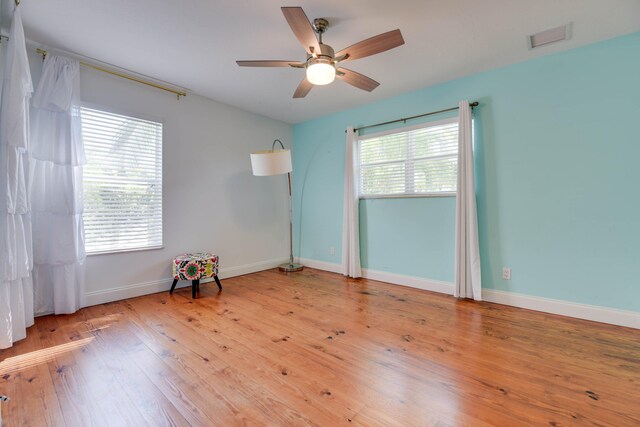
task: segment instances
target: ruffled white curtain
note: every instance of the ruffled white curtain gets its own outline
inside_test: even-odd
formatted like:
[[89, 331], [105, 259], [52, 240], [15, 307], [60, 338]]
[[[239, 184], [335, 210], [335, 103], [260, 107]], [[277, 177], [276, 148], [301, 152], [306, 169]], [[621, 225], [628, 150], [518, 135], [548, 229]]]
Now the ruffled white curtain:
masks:
[[456, 203], [456, 243], [454, 296], [460, 298], [470, 298], [481, 301], [481, 271], [478, 232], [474, 170], [473, 136], [472, 129], [472, 112], [468, 101], [464, 100], [459, 102], [459, 133], [458, 156], [458, 169]]
[[345, 166], [344, 189], [343, 222], [342, 247], [342, 269], [343, 275], [355, 278], [362, 277], [360, 254], [359, 239], [359, 194], [358, 196], [359, 169], [358, 152], [357, 148], [358, 134], [352, 127], [348, 127], [346, 134], [346, 145]]
[[41, 79], [33, 99], [31, 136], [33, 164], [31, 170], [31, 191], [33, 218], [35, 308], [37, 314], [53, 313], [58, 314], [73, 313], [84, 305], [85, 250], [83, 218], [82, 166], [85, 162], [81, 128], [79, 61], [49, 53], [46, 58]]
[[28, 196], [29, 140], [29, 100], [33, 91], [25, 43], [24, 33], [19, 8], [15, 8], [13, 14], [3, 78], [0, 120], [0, 349], [11, 347], [13, 342], [26, 338], [26, 328], [33, 325], [34, 319], [33, 289], [31, 271], [33, 262], [32, 253], [30, 204]]

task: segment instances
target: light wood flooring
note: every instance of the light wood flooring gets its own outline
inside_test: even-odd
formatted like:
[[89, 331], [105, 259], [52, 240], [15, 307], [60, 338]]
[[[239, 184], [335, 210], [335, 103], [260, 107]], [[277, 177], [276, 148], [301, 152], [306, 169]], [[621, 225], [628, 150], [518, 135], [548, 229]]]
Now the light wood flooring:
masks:
[[448, 296], [367, 280], [351, 280], [335, 274], [307, 269], [291, 275], [272, 270], [221, 281], [224, 289], [220, 294], [214, 284], [202, 284], [200, 297], [192, 301], [188, 287], [170, 296], [167, 292], [86, 308], [74, 315], [38, 317], [27, 339], [0, 353], [0, 393], [12, 397], [4, 407], [5, 426], [74, 426], [165, 425], [222, 426], [245, 425], [474, 426], [575, 425], [640, 426], [640, 331], [486, 303], [458, 301]]

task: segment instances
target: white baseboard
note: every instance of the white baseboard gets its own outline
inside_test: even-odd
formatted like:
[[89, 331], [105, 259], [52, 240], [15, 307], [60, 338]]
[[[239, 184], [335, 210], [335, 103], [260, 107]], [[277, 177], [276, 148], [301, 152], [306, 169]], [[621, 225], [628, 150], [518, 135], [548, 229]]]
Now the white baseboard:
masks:
[[[90, 292], [85, 294], [85, 306], [91, 306], [150, 294], [169, 290], [173, 280], [172, 278], [167, 278], [158, 280], [128, 285], [98, 291]], [[273, 268], [288, 261], [288, 259], [276, 259], [238, 266], [224, 268], [220, 268], [218, 277], [222, 280], [232, 277], [248, 274]], [[177, 288], [191, 285], [186, 282], [179, 282]], [[213, 278], [202, 280], [201, 284], [213, 281]]]
[[403, 275], [386, 272], [367, 269], [362, 269], [363, 277], [369, 279], [405, 286], [416, 288], [424, 290], [453, 295], [454, 287], [453, 283], [448, 282]]
[[[628, 327], [640, 329], [640, 312], [629, 311], [546, 298], [521, 294], [511, 292], [482, 288], [482, 297], [484, 301], [570, 317]], [[363, 269], [363, 277], [369, 279], [436, 292], [453, 295], [454, 287], [453, 283], [366, 269]], [[341, 274], [341, 265], [333, 263], [301, 258], [299, 262], [309, 267]]]
[[[171, 278], [164, 279], [140, 283], [139, 283], [96, 291], [85, 293], [85, 306], [92, 306], [125, 299], [156, 293], [170, 288], [172, 282]], [[182, 284], [179, 287], [187, 286]]]
[[[289, 257], [282, 258], [269, 260], [232, 267], [226, 267], [220, 268], [218, 276], [221, 279], [225, 279], [238, 276], [257, 272], [275, 268], [284, 263], [289, 263]], [[214, 279], [207, 279], [202, 282], [212, 281]]]
[[303, 258], [296, 258], [296, 261], [304, 266], [308, 267], [340, 274], [342, 273], [341, 264], [326, 262]]
[[570, 302], [566, 301], [527, 295], [504, 291], [489, 289], [483, 289], [482, 294], [483, 300], [490, 302], [522, 308], [554, 314], [622, 326], [640, 329], [640, 312], [636, 312], [591, 305]]
[[[427, 279], [374, 270], [366, 269], [362, 269], [362, 273], [364, 278], [405, 286], [453, 295], [453, 284], [449, 282]], [[342, 274], [341, 264], [326, 262], [303, 258], [297, 260], [305, 266], [331, 272]]]

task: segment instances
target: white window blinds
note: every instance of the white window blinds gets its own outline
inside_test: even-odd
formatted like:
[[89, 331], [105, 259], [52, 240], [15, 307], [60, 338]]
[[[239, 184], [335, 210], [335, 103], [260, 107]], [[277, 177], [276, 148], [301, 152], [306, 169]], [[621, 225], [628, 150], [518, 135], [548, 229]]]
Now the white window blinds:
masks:
[[84, 169], [84, 216], [86, 253], [122, 251], [157, 247], [162, 246], [162, 141], [163, 127], [161, 123], [83, 107], [81, 112], [83, 137], [87, 160]]
[[457, 180], [458, 123], [457, 118], [453, 118], [389, 132], [385, 132], [359, 138], [360, 184], [360, 197], [368, 197], [415, 195], [434, 195], [455, 193]]

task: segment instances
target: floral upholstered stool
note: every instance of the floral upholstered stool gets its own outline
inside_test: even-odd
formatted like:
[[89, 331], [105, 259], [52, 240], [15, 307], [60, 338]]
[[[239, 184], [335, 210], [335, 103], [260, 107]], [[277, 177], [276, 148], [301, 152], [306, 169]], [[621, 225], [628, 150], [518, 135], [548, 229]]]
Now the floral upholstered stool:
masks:
[[217, 255], [209, 253], [187, 253], [176, 256], [173, 260], [172, 267], [172, 271], [174, 279], [169, 293], [172, 294], [176, 286], [178, 280], [190, 280], [192, 283], [192, 298], [196, 299], [196, 292], [199, 288], [200, 280], [213, 277], [220, 291], [222, 288], [218, 276], [218, 265], [219, 261]]

